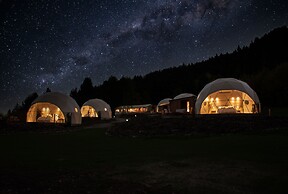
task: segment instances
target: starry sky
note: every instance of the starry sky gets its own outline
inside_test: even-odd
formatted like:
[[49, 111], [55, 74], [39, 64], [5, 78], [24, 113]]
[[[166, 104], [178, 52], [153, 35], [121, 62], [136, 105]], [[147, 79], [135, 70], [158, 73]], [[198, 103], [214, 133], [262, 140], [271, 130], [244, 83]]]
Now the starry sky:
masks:
[[221, 53], [231, 52], [239, 46], [248, 45], [255, 37], [259, 37], [277, 27], [288, 24], [288, 0], [172, 0], [50, 0], [0, 0], [0, 84], [0, 112], [5, 113], [14, 107], [17, 102], [21, 103], [32, 91], [41, 94], [49, 87], [53, 91], [60, 91], [69, 94], [72, 89], [80, 86], [85, 77], [90, 77], [95, 85], [99, 85], [112, 75], [120, 78], [124, 76], [144, 75], [150, 72], [186, 63], [202, 61]]

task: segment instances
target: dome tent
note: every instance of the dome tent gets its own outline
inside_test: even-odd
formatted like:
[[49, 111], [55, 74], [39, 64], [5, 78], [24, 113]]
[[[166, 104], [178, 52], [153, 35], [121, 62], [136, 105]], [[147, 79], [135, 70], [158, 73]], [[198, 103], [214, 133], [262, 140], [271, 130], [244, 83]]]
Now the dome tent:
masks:
[[190, 93], [184, 93], [180, 94], [174, 97], [174, 100], [186, 98], [195, 97], [195, 95]]
[[71, 97], [62, 93], [56, 92], [48, 92], [40, 96], [32, 102], [32, 104], [27, 113], [27, 122], [38, 122], [59, 123], [67, 123], [73, 125], [81, 124], [82, 121], [79, 107], [75, 100]]
[[170, 100], [173, 100], [170, 98], [164, 98], [166, 99], [162, 99], [158, 104], [156, 110], [156, 112], [162, 112], [164, 113], [169, 112], [169, 108]]
[[197, 98], [195, 107], [196, 111], [196, 114], [206, 114], [237, 113], [260, 113], [260, 102], [258, 97], [255, 91], [246, 83], [240, 80], [233, 78], [220, 78], [208, 84], [202, 89]]
[[84, 103], [82, 107], [81, 106], [81, 111], [82, 117], [97, 117], [103, 119], [111, 119], [112, 117], [112, 113], [110, 105], [108, 104], [104, 101], [100, 99], [98, 99], [94, 98], [96, 99], [91, 99]]
[[170, 101], [170, 111], [173, 113], [177, 113], [175, 112], [182, 113], [192, 113], [194, 112], [194, 108], [196, 96], [194, 94], [188, 93], [183, 93], [176, 96], [171, 100]]

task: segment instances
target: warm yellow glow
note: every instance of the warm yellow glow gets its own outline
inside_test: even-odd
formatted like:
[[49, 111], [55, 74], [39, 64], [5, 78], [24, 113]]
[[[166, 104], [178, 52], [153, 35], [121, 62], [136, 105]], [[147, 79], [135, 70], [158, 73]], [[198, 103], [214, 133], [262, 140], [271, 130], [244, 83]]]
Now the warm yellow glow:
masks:
[[74, 109], [77, 114], [78, 110], [78, 109], [75, 107]]
[[209, 114], [222, 113], [226, 114], [229, 113], [254, 113], [258, 112], [257, 106], [256, 106], [254, 101], [250, 98], [250, 96], [245, 93], [241, 91], [235, 90], [223, 90], [221, 91], [215, 92], [206, 97], [204, 101], [202, 103], [200, 111], [200, 114]]
[[187, 101], [187, 103], [186, 107], [187, 105], [186, 110], [188, 112], [190, 112], [190, 103], [191, 102]]
[[60, 123], [64, 123], [65, 121], [65, 117], [61, 110], [56, 105], [44, 102], [42, 103], [37, 103], [31, 106], [27, 114], [27, 122], [41, 122]]
[[139, 112], [139, 113], [143, 112], [147, 112], [149, 110], [145, 107], [142, 107], [138, 108], [128, 108], [128, 112], [130, 113]]
[[82, 117], [98, 117], [98, 114], [96, 110], [91, 106], [82, 106], [81, 109], [81, 113]]
[[145, 113], [149, 111], [151, 106], [143, 105], [144, 106], [140, 105], [132, 105], [130, 106], [125, 106], [117, 107], [115, 110], [116, 113]]

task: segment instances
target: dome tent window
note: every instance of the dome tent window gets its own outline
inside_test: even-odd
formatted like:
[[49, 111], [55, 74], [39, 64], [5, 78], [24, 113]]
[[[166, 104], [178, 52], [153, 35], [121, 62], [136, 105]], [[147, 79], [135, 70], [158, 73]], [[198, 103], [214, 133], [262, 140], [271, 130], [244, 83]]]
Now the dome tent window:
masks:
[[197, 98], [196, 105], [196, 114], [223, 114], [244, 113], [248, 114], [255, 113], [260, 113], [260, 102], [258, 97], [255, 91], [246, 83], [242, 81], [232, 78], [221, 78], [223, 79], [218, 79], [206, 85], [199, 94]]
[[30, 108], [27, 114], [27, 122], [34, 122], [59, 123], [65, 123], [65, 117], [63, 113], [56, 105], [49, 103], [34, 103]]
[[81, 113], [82, 117], [86, 117], [102, 119], [111, 119], [112, 117], [112, 112], [109, 104], [104, 101], [100, 99], [94, 98], [96, 99], [91, 99], [84, 103], [82, 107], [81, 108]]

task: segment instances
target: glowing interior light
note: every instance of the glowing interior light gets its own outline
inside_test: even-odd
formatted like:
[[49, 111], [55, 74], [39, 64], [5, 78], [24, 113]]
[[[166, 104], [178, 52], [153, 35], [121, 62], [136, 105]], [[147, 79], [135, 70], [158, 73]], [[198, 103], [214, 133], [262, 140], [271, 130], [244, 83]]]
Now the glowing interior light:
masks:
[[107, 111], [107, 108], [104, 108], [104, 111]]

